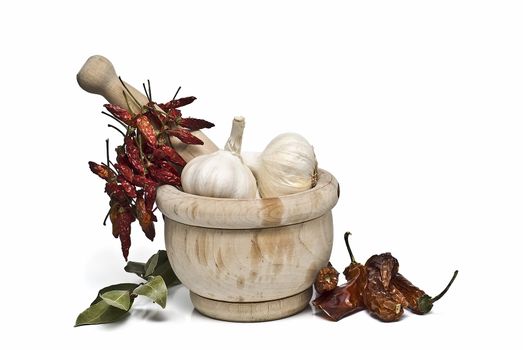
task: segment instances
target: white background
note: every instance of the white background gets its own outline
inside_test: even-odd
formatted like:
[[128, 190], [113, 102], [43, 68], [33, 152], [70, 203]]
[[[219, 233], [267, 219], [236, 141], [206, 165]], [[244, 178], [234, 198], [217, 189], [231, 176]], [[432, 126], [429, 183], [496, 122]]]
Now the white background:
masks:
[[[520, 236], [523, 232], [523, 120], [523, 5], [517, 1], [329, 1], [271, 2], [128, 1], [118, 4], [92, 0], [81, 2], [35, 1], [4, 2], [0, 5], [1, 79], [2, 104], [1, 129], [3, 207], [0, 252], [2, 270], [0, 319], [2, 342], [11, 343], [10, 348], [99, 348], [118, 347], [266, 349], [270, 348], [429, 348], [493, 346], [520, 348], [521, 282]], [[334, 210], [335, 240], [331, 261], [341, 271], [349, 262], [343, 243], [343, 233], [350, 229], [355, 257], [363, 263], [371, 254], [389, 251], [399, 259], [402, 272], [431, 295], [440, 292], [456, 267], [461, 271], [453, 287], [428, 316], [408, 314], [398, 323], [384, 324], [361, 312], [333, 324], [308, 311], [284, 320], [255, 324], [236, 324], [207, 319], [193, 311], [186, 288], [178, 287], [171, 290], [166, 310], [144, 301], [135, 303], [131, 317], [116, 325], [72, 328], [76, 317], [89, 303], [100, 288], [113, 283], [139, 280], [124, 272], [119, 243], [101, 223], [109, 204], [101, 180], [90, 173], [86, 162], [105, 160], [105, 139], [110, 136], [114, 146], [121, 141], [117, 133], [105, 126], [110, 121], [100, 113], [104, 99], [80, 90], [74, 76], [87, 58], [95, 53], [112, 59], [119, 75], [137, 87], [150, 78], [155, 100], [167, 101], [181, 84], [181, 95], [196, 95], [198, 100], [183, 110], [185, 116], [204, 117], [218, 125], [207, 133], [219, 145], [226, 141], [232, 116], [246, 116], [244, 150], [259, 150], [279, 132], [294, 131], [304, 135], [315, 147], [320, 166], [334, 173], [341, 185], [341, 198]], [[130, 258], [141, 262], [164, 245], [161, 222], [155, 243], [148, 242], [135, 226]]]

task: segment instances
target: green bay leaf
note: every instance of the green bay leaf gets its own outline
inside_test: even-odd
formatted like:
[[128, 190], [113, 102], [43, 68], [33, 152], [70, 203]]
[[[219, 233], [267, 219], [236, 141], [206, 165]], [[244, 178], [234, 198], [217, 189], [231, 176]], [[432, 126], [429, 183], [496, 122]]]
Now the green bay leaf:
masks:
[[146, 269], [145, 268], [145, 264], [139, 262], [129, 261], [124, 268], [125, 272], [133, 273], [137, 275], [142, 278], [144, 277]]
[[118, 284], [112, 285], [101, 289], [98, 293], [96, 299], [90, 304], [93, 305], [97, 303], [102, 300], [101, 295], [107, 292], [115, 290], [125, 290], [130, 292], [140, 285], [139, 284], [133, 283], [122, 283]]
[[148, 282], [134, 289], [133, 294], [145, 296], [149, 298], [154, 302], [161, 306], [163, 308], [165, 308], [167, 299], [167, 287], [162, 277], [160, 276], [155, 276], [150, 278]]
[[101, 297], [107, 304], [125, 311], [128, 311], [131, 305], [130, 292], [127, 290], [115, 290], [109, 291], [104, 293], [100, 295]]
[[157, 253], [151, 256], [145, 264], [145, 271], [144, 276], [147, 277], [151, 276], [156, 268], [157, 265], [159, 260], [159, 252], [157, 252]]
[[127, 311], [114, 307], [110, 305], [103, 300], [102, 300], [92, 305], [81, 313], [78, 316], [75, 323], [75, 327], [85, 325], [91, 325], [109, 323], [117, 321], [127, 314]]

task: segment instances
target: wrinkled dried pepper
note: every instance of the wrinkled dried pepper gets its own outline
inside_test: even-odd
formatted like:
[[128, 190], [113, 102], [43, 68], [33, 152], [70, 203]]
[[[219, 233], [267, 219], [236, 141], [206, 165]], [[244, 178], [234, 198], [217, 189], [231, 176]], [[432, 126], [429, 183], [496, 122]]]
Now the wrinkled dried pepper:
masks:
[[183, 142], [183, 143], [193, 145], [193, 144], [202, 145], [204, 142], [197, 137], [191, 134], [188, 130], [180, 128], [176, 128], [176, 129], [168, 131], [168, 134], [177, 138]]
[[192, 131], [201, 129], [206, 128], [210, 128], [216, 125], [214, 125], [214, 124], [202, 119], [194, 118], [180, 118], [176, 121], [178, 125], [186, 128]]
[[153, 158], [156, 160], [161, 160], [166, 159], [182, 167], [186, 165], [186, 161], [177, 153], [175, 149], [169, 146], [165, 145], [161, 145], [153, 151]]
[[98, 164], [94, 162], [90, 161], [88, 163], [90, 168], [92, 172], [99, 176], [101, 178], [109, 182], [114, 182], [116, 179], [116, 173], [108, 166], [104, 164]]
[[134, 119], [132, 114], [125, 109], [120, 107], [120, 106], [113, 104], [104, 104], [104, 107], [113, 115], [118, 119], [125, 123], [127, 125], [134, 127], [136, 127], [136, 123]]
[[367, 278], [365, 266], [356, 262], [350, 247], [348, 240], [350, 233], [346, 232], [344, 237], [346, 246], [351, 259], [350, 265], [345, 269], [343, 273], [348, 283], [340, 285], [333, 290], [320, 295], [320, 296], [312, 302], [317, 307], [331, 320], [336, 321], [365, 308], [363, 297], [363, 292]]
[[408, 280], [402, 275], [398, 273], [394, 276], [392, 282], [397, 289], [404, 295], [407, 301], [408, 305], [408, 309], [417, 314], [425, 314], [431, 311], [434, 302], [440, 299], [448, 290], [454, 281], [458, 273], [457, 269], [454, 273], [452, 278], [443, 291], [433, 298], [429, 296], [422, 290], [415, 286]]
[[[433, 303], [441, 298], [448, 291], [459, 271], [455, 271], [451, 280], [443, 291], [432, 299], [423, 291], [415, 286], [399, 273], [399, 262], [389, 253], [374, 255], [369, 258], [364, 266], [355, 261], [348, 242], [348, 233], [346, 233], [344, 239], [351, 258], [351, 263], [343, 272], [347, 282], [329, 291], [331, 287], [325, 279], [325, 273], [319, 273], [316, 282], [322, 286], [316, 290], [326, 289], [312, 302], [327, 318], [336, 321], [359, 310], [366, 309], [374, 316], [380, 320], [388, 322], [400, 320], [405, 307], [417, 314], [426, 314], [432, 309]], [[332, 268], [324, 271], [332, 272]]]
[[136, 201], [136, 216], [141, 227], [147, 238], [148, 238], [152, 241], [155, 236], [155, 230], [153, 222], [157, 221], [156, 217], [151, 210], [146, 208], [145, 201], [141, 192], [139, 192]]
[[145, 171], [144, 165], [141, 158], [140, 151], [135, 142], [132, 138], [126, 137], [124, 140], [125, 147], [125, 151], [128, 159], [132, 166], [137, 172], [139, 174], [144, 175]]
[[190, 96], [191, 97], [186, 97], [174, 100], [172, 100], [168, 102], [163, 104], [159, 104], [159, 107], [166, 111], [170, 111], [187, 105], [191, 103], [195, 100], [196, 100], [196, 97]]
[[393, 276], [398, 270], [398, 261], [389, 253], [386, 253], [378, 255], [374, 255], [368, 259], [365, 265], [367, 273], [367, 282], [363, 294], [365, 304], [370, 313], [379, 319], [387, 322], [399, 320], [403, 314], [405, 308], [408, 304], [405, 298], [394, 286], [391, 282]]
[[155, 130], [149, 119], [146, 115], [142, 115], [137, 117], [136, 121], [137, 127], [141, 134], [144, 138], [147, 143], [154, 148], [155, 147], [156, 147], [158, 142]]
[[321, 268], [318, 274], [314, 284], [315, 289], [319, 294], [324, 293], [332, 290], [336, 288], [338, 281], [339, 272], [334, 268], [329, 261], [328, 266]]

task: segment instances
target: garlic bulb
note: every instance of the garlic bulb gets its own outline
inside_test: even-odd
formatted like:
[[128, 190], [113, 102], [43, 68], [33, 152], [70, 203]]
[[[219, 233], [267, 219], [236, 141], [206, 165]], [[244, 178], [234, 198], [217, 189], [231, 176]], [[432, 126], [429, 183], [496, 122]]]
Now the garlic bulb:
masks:
[[257, 193], [256, 179], [249, 168], [245, 165], [240, 155], [243, 132], [245, 125], [245, 121], [243, 117], [235, 117], [233, 123], [230, 136], [223, 150], [220, 150], [210, 154], [205, 155], [201, 155], [189, 161], [185, 166], [181, 175], [181, 180], [182, 186], [185, 192], [203, 196], [223, 198], [237, 198], [244, 199], [255, 198]]
[[313, 148], [304, 137], [295, 133], [285, 133], [276, 137], [270, 142], [262, 153], [257, 156], [251, 153], [246, 156], [245, 161], [249, 166], [253, 172], [257, 180], [259, 193], [262, 198], [274, 197], [302, 192], [315, 186], [317, 182], [317, 161]]

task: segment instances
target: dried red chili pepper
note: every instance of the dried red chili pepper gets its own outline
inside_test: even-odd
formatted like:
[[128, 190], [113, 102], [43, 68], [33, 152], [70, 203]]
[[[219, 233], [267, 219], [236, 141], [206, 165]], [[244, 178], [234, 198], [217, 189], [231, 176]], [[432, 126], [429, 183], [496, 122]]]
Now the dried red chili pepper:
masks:
[[137, 127], [135, 122], [132, 114], [125, 109], [120, 107], [120, 106], [113, 104], [104, 104], [104, 107], [113, 115], [118, 119], [125, 123], [126, 124], [133, 127]]
[[146, 172], [141, 158], [140, 151], [135, 142], [131, 137], [126, 137], [124, 140], [125, 147], [125, 151], [128, 159], [132, 166], [137, 172], [137, 173], [142, 175]]
[[141, 134], [144, 138], [147, 143], [153, 147], [156, 147], [158, 142], [157, 138], [156, 133], [152, 124], [148, 117], [145, 115], [141, 115], [137, 117], [136, 121], [137, 127]]
[[185, 106], [191, 103], [195, 100], [196, 100], [196, 97], [190, 96], [192, 97], [186, 97], [174, 100], [172, 100], [164, 104], [159, 104], [159, 107], [166, 111], [170, 111], [177, 108]]
[[191, 134], [188, 130], [180, 128], [176, 128], [176, 129], [168, 131], [168, 134], [177, 138], [181, 140], [183, 143], [188, 144], [195, 144], [202, 145], [203, 141]]
[[337, 287], [338, 281], [339, 272], [334, 268], [329, 261], [328, 266], [321, 268], [318, 274], [314, 283], [315, 290], [320, 294], [333, 290]]
[[118, 178], [117, 178], [121, 185], [124, 191], [129, 198], [136, 198], [137, 194], [135, 186], [133, 185], [127, 180], [123, 176], [119, 175]]
[[[134, 217], [140, 215], [142, 228], [151, 240], [154, 236], [154, 227], [153, 223], [156, 219], [152, 211], [156, 196], [156, 189], [159, 184], [170, 184], [180, 187], [180, 173], [186, 162], [173, 148], [169, 147], [169, 138], [172, 134], [186, 144], [204, 144], [201, 140], [191, 134], [190, 130], [214, 126], [213, 124], [201, 119], [191, 118], [182, 119], [182, 114], [178, 108], [192, 103], [196, 97], [188, 97], [172, 100], [164, 104], [157, 104], [151, 100], [150, 87], [147, 93], [148, 103], [141, 108], [141, 114], [137, 115], [116, 105], [105, 104], [107, 111], [103, 113], [127, 126], [123, 145], [116, 148], [116, 170], [90, 163], [93, 172], [108, 181], [105, 190], [110, 197], [110, 212], [111, 222], [120, 224], [113, 224], [113, 234], [121, 237], [123, 256], [127, 256], [130, 243], [130, 231], [123, 230], [121, 223], [129, 221], [128, 214], [129, 209]], [[138, 197], [142, 198], [137, 202], [132, 199]], [[127, 95], [131, 100], [136, 101], [131, 95]], [[137, 187], [143, 188], [137, 192]], [[173, 132], [175, 128], [179, 130]]]
[[320, 295], [320, 296], [312, 302], [317, 307], [331, 320], [336, 321], [365, 308], [363, 293], [366, 283], [367, 277], [366, 268], [361, 264], [356, 262], [349, 245], [348, 240], [349, 232], [346, 232], [344, 238], [347, 249], [351, 258], [351, 263], [344, 271], [344, 273], [347, 283], [341, 285], [332, 290]]
[[116, 173], [108, 166], [104, 164], [98, 164], [94, 162], [90, 161], [88, 163], [91, 171], [97, 175], [101, 178], [109, 182], [114, 182], [116, 179]]
[[135, 217], [132, 213], [130, 206], [123, 206], [117, 203], [111, 207], [110, 217], [113, 227], [113, 236], [120, 238], [122, 252], [126, 261], [128, 256], [129, 250], [131, 243], [130, 235], [131, 231], [131, 223], [135, 221]]
[[130, 183], [134, 182], [133, 181], [134, 173], [133, 175], [133, 170], [128, 166], [124, 164], [117, 163], [114, 165], [119, 174], [126, 180]]
[[182, 115], [181, 111], [177, 109], [172, 109], [170, 110], [165, 110], [169, 112], [168, 113], [169, 118], [171, 121], [175, 121], [179, 119]]
[[156, 193], [157, 185], [155, 182], [151, 181], [147, 181], [144, 186], [144, 195], [145, 205], [148, 210], [152, 210], [156, 197]]
[[124, 164], [129, 164], [127, 156], [125, 153], [125, 149], [124, 146], [121, 145], [115, 148], [115, 150], [117, 155], [116, 160], [117, 163]]
[[452, 278], [443, 291], [433, 298], [429, 296], [422, 290], [415, 286], [401, 274], [397, 273], [392, 280], [393, 285], [403, 294], [407, 301], [408, 305], [408, 309], [417, 314], [425, 314], [431, 311], [434, 302], [440, 299], [447, 292], [454, 281], [458, 273], [457, 269], [454, 273]]
[[155, 166], [149, 166], [148, 170], [152, 178], [156, 181], [161, 184], [167, 184], [175, 186], [181, 186], [181, 180], [179, 175], [168, 170], [162, 169]]
[[374, 316], [383, 321], [389, 322], [399, 320], [404, 312], [403, 308], [408, 306], [407, 300], [404, 297], [391, 282], [392, 278], [398, 271], [399, 263], [390, 253], [385, 253], [378, 255], [374, 255], [368, 259], [365, 265], [367, 273], [367, 282], [363, 294], [365, 304], [370, 313]]
[[121, 185], [114, 182], [110, 182], [112, 183], [107, 183], [105, 187], [105, 192], [108, 194], [112, 201], [117, 202], [121, 204], [127, 204], [129, 200], [125, 191]]
[[152, 241], [155, 236], [155, 230], [153, 222], [157, 221], [156, 217], [151, 210], [146, 208], [145, 201], [143, 197], [142, 192], [139, 192], [136, 201], [136, 216], [141, 227], [147, 238], [148, 238]]
[[166, 159], [182, 167], [186, 165], [186, 161], [177, 153], [175, 149], [167, 145], [161, 145], [153, 151], [153, 158], [156, 160], [161, 160]]
[[196, 118], [180, 118], [177, 120], [177, 124], [190, 130], [198, 130], [204, 128], [210, 128], [215, 126], [214, 124], [205, 120]]

